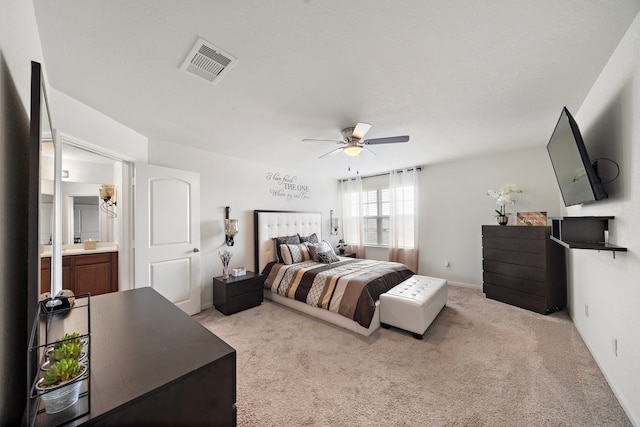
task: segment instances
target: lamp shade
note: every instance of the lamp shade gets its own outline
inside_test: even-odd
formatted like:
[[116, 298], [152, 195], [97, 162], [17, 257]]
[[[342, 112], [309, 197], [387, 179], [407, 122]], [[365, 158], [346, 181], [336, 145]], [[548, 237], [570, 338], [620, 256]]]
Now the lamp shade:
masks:
[[227, 235], [234, 236], [239, 233], [238, 221], [237, 219], [225, 219], [225, 234]]
[[350, 145], [345, 148], [344, 147], [344, 151], [347, 155], [352, 156], [356, 156], [361, 153], [361, 152], [363, 149], [361, 146], [357, 145]]

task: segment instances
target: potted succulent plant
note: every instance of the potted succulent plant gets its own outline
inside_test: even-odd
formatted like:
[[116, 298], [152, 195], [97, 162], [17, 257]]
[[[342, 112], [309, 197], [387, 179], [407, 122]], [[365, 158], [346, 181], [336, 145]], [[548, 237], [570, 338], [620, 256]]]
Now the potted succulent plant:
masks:
[[339, 249], [339, 253], [342, 254], [346, 253], [345, 252], [345, 248], [346, 244], [344, 240], [345, 239], [340, 239], [338, 242], [337, 248]]
[[43, 373], [36, 385], [36, 389], [45, 407], [46, 413], [51, 414], [59, 412], [71, 406], [77, 402], [82, 384], [82, 379], [87, 370], [86, 364], [82, 358], [82, 341], [76, 335], [67, 335], [46, 352], [48, 360], [42, 366]]
[[66, 359], [75, 359], [81, 361], [86, 357], [86, 353], [83, 348], [83, 343], [78, 339], [67, 341], [62, 341], [58, 343], [53, 347], [48, 349], [46, 352], [47, 359], [42, 366], [42, 370], [46, 370], [50, 364]]

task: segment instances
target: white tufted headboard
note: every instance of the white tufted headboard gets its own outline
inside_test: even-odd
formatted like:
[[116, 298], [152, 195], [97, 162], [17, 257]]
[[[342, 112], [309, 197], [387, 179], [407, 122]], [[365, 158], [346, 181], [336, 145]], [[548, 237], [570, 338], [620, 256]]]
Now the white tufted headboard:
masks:
[[254, 210], [255, 255], [255, 272], [260, 273], [269, 262], [275, 261], [276, 257], [275, 252], [275, 246], [273, 238], [283, 236], [293, 235], [297, 233], [306, 237], [315, 232], [319, 239], [322, 239], [322, 217], [321, 212], [281, 211]]

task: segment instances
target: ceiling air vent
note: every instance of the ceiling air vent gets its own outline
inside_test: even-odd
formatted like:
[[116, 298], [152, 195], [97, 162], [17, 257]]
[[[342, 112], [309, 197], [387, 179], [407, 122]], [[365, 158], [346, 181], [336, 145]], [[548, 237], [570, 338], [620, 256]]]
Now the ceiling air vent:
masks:
[[238, 60], [234, 57], [221, 49], [202, 39], [199, 39], [194, 46], [180, 68], [184, 71], [202, 78], [214, 84], [218, 82], [235, 64]]

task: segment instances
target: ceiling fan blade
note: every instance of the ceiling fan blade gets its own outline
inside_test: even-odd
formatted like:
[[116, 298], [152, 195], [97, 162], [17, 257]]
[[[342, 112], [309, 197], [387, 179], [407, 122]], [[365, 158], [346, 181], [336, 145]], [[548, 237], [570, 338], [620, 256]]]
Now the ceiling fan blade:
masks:
[[335, 140], [321, 139], [302, 139], [303, 142], [312, 141], [328, 142], [332, 142], [337, 143], [344, 144], [344, 141]]
[[401, 143], [408, 142], [409, 138], [408, 134], [403, 136], [397, 136], [391, 137], [377, 138], [366, 140], [362, 142], [363, 144], [372, 145], [378, 144], [397, 143]]
[[333, 150], [319, 157], [321, 159], [343, 151], [344, 148], [341, 147]]
[[371, 125], [366, 123], [357, 123], [352, 133], [352, 137], [356, 139], [361, 140], [369, 130], [371, 127]]
[[366, 147], [363, 146], [362, 148], [363, 148], [362, 152], [360, 154], [361, 156], [369, 158], [377, 157], [375, 153]]

